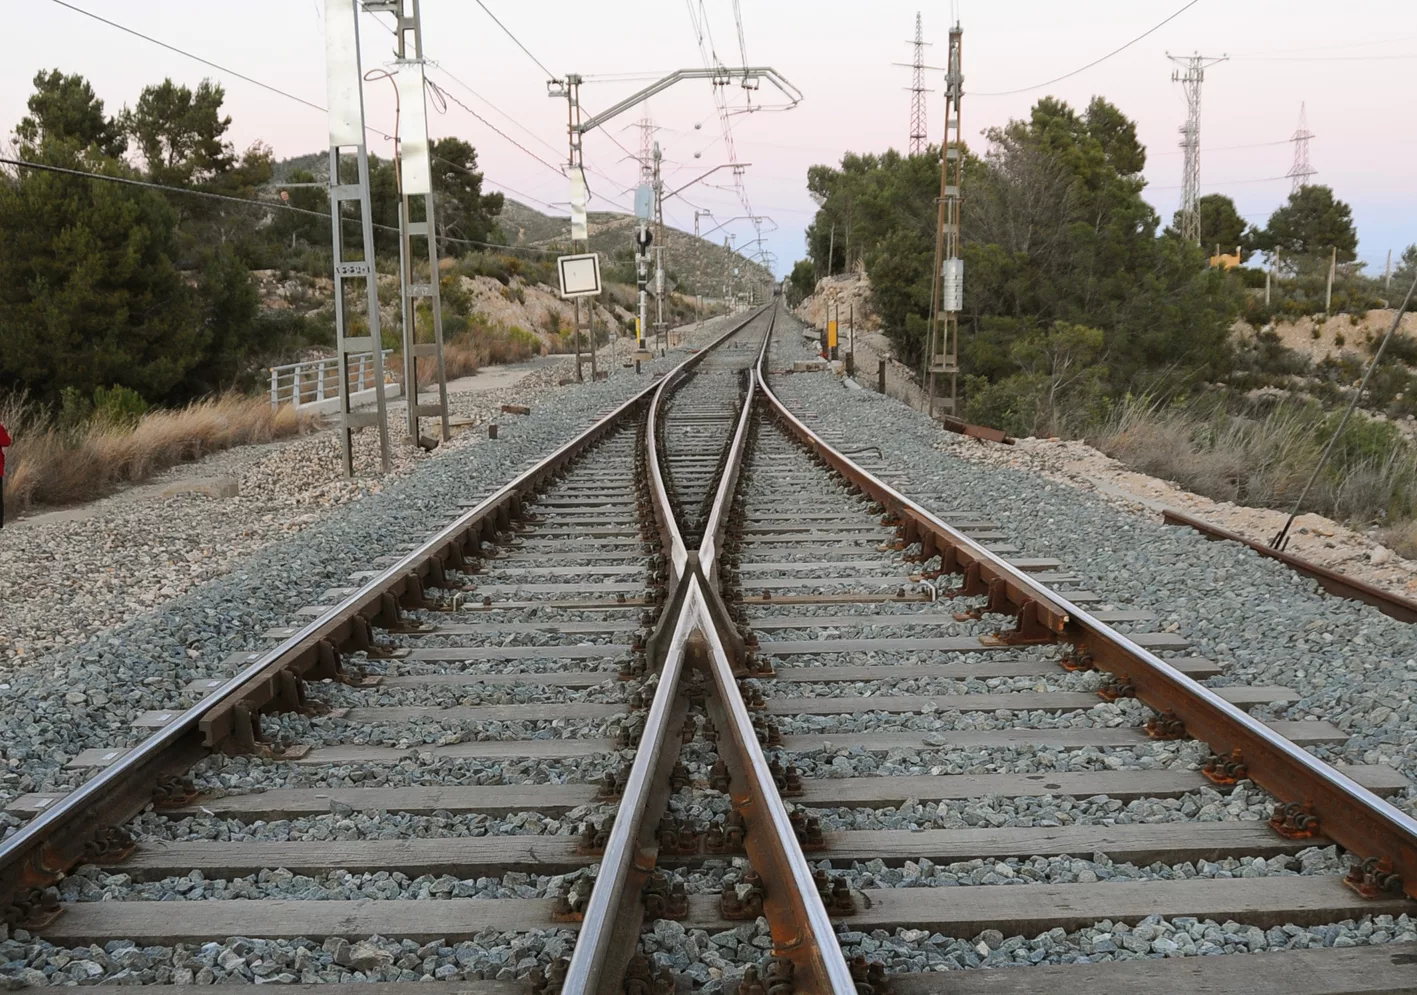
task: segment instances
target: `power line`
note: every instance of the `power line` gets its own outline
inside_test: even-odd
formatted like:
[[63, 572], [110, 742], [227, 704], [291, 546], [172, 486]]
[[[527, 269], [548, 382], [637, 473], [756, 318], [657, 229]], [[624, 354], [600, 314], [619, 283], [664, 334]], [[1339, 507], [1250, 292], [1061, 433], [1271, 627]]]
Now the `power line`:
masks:
[[[240, 72], [221, 65], [196, 54], [80, 8], [62, 0], [52, 0], [52, 2], [163, 48], [248, 82], [322, 113], [327, 113], [328, 109], [324, 106]], [[522, 198], [542, 205], [556, 211], [556, 207], [538, 198], [525, 194], [482, 173], [481, 178]], [[479, 175], [461, 165], [436, 154], [431, 154], [431, 158], [470, 176]], [[388, 141], [394, 141], [394, 136], [366, 125], [366, 131]]]
[[[1212, 187], [1271, 182], [1291, 179], [1287, 174], [1278, 176], [1249, 179], [1212, 182], [1207, 182], [1200, 185], [1204, 187]], [[1162, 190], [1181, 189], [1183, 185], [1174, 185], [1156, 186], [1148, 185], [1147, 190]]]
[[1146, 31], [1105, 55], [1075, 70], [1036, 85], [1007, 91], [989, 92], [971, 92], [970, 96], [983, 96], [987, 97], [1011, 95], [1022, 93], [1048, 86], [1081, 73], [1109, 59], [1150, 35], [1197, 4], [1201, 0], [1190, 0], [1185, 5]]
[[450, 101], [471, 115], [518, 149], [558, 175], [565, 175], [563, 169], [552, 164], [498, 128], [485, 118], [466, 104], [434, 82], [425, 78], [425, 83], [438, 98], [443, 101], [446, 108], [446, 101]]
[[559, 155], [562, 151], [551, 144], [521, 123], [518, 119], [504, 111], [449, 70], [442, 63], [432, 60], [428, 60], [428, 64], [442, 73], [475, 98], [483, 102], [527, 135], [538, 142], [546, 148], [554, 155]]
[[[239, 197], [190, 188], [162, 184], [133, 178], [40, 163], [0, 156], [0, 163], [25, 168], [91, 179], [239, 204], [243, 206], [276, 211], [287, 211], [328, 220], [332, 218], [330, 213], [301, 208], [288, 204]], [[439, 235], [441, 240], [453, 243], [517, 251], [524, 251], [551, 254], [548, 250]], [[396, 227], [373, 223], [373, 228], [398, 234], [401, 230]], [[359, 219], [341, 217], [341, 223], [357, 221]]]
[[478, 4], [508, 37], [535, 63], [544, 71], [549, 79], [556, 79], [560, 78], [557, 74], [553, 73], [538, 59], [526, 47], [491, 11], [482, 0], [475, 0]]
[[[1281, 140], [1216, 147], [1205, 147], [1200, 150], [1207, 154], [1217, 152], [1287, 145], [1293, 142], [1293, 138]], [[1183, 154], [1181, 149], [1176, 151], [1148, 152], [1150, 156], [1175, 155]]]
[[307, 100], [294, 94], [189, 52], [116, 22], [62, 0], [51, 0], [51, 2], [161, 47], [199, 62], [319, 111], [327, 113], [327, 108]]

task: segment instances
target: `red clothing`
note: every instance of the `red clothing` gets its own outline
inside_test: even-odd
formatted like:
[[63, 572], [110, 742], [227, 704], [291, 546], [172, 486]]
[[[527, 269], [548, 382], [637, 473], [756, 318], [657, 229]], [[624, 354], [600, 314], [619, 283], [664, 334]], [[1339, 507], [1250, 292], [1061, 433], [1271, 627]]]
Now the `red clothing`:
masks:
[[0, 477], [4, 477], [4, 456], [3, 447], [12, 445], [12, 440], [2, 424], [0, 424]]

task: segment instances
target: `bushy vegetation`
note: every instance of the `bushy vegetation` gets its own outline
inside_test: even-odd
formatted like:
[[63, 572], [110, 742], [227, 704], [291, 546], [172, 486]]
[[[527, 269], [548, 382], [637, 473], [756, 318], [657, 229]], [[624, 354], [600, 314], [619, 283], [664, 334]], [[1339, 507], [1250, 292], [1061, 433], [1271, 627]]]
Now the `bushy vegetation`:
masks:
[[179, 408], [150, 411], [136, 394], [121, 387], [109, 392], [100, 388], [90, 399], [69, 392], [59, 413], [21, 394], [0, 394], [0, 418], [14, 438], [3, 480], [7, 513], [21, 513], [34, 505], [61, 505], [92, 499], [124, 485], [141, 482], [171, 467], [235, 445], [267, 442], [313, 430], [319, 420], [285, 406], [273, 410], [267, 399], [228, 394], [196, 401]]
[[[26, 114], [14, 131], [18, 157], [37, 164], [150, 182], [189, 193], [165, 191], [23, 167], [0, 173], [0, 228], [13, 235], [0, 243], [0, 390], [19, 391], [56, 411], [66, 391], [90, 399], [97, 389], [123, 388], [151, 404], [174, 404], [253, 383], [252, 372], [314, 345], [333, 345], [333, 321], [289, 312], [263, 312], [252, 269], [328, 275], [332, 235], [328, 219], [280, 209], [282, 205], [327, 214], [329, 198], [310, 172], [296, 172], [282, 191], [273, 182], [275, 165], [270, 149], [259, 142], [239, 153], [230, 145], [223, 88], [205, 80], [194, 89], [168, 80], [143, 89], [135, 105], [111, 115], [85, 79], [56, 70], [37, 74]], [[453, 137], [433, 143], [434, 181], [440, 205], [439, 234], [447, 251], [496, 236], [502, 195], [482, 193], [474, 148]], [[398, 200], [393, 164], [372, 157], [371, 187], [374, 221], [396, 227]], [[379, 228], [376, 238], [380, 271], [396, 271], [396, 234]], [[200, 194], [219, 194], [237, 201], [211, 199]]]
[[[1242, 399], [1222, 391], [1204, 395], [1165, 403], [1146, 398], [1125, 398], [1094, 437], [1098, 448], [1144, 472], [1177, 482], [1186, 489], [1218, 500], [1288, 509], [1298, 497], [1343, 414], [1305, 398]], [[1393, 425], [1359, 413], [1352, 418], [1300, 511], [1356, 522], [1401, 521], [1417, 515], [1417, 447]]]

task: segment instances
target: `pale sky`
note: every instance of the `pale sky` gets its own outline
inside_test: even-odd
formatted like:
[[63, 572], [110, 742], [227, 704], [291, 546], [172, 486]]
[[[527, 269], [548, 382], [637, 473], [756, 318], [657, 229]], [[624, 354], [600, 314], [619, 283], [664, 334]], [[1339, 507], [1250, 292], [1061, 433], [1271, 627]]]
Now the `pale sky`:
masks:
[[[1080, 108], [1099, 93], [1136, 121], [1148, 154], [1148, 198], [1168, 222], [1179, 201], [1182, 159], [1176, 144], [1186, 105], [1165, 53], [1232, 56], [1207, 71], [1201, 127], [1202, 191], [1230, 194], [1249, 220], [1262, 223], [1286, 196], [1300, 103], [1306, 101], [1315, 179], [1352, 205], [1368, 272], [1381, 273], [1387, 252], [1417, 241], [1417, 193], [1412, 182], [1417, 112], [1417, 6], [1410, 0], [1354, 0], [1338, 6], [1313, 0], [1202, 0], [1156, 32], [1100, 65], [1049, 87], [1011, 96], [985, 95], [1041, 83], [1103, 56], [1183, 6], [1186, 0], [953, 0], [963, 28], [965, 137], [982, 151], [982, 130], [1026, 114], [1035, 99], [1051, 93]], [[796, 109], [734, 115], [732, 133], [752, 209], [778, 226], [765, 237], [781, 275], [804, 253], [803, 232], [815, 209], [804, 188], [808, 165], [837, 162], [844, 151], [870, 152], [906, 146], [909, 121], [909, 62], [917, 1], [740, 0], [747, 63], [774, 67], [805, 94]], [[8, 135], [22, 115], [35, 71], [55, 67], [87, 76], [111, 113], [135, 101], [143, 86], [169, 77], [193, 86], [206, 75], [225, 84], [235, 146], [265, 140], [280, 157], [320, 150], [328, 143], [324, 114], [64, 8], [52, 0], [11, 5], [15, 44], [0, 69], [0, 131]], [[714, 48], [728, 65], [742, 61], [731, 0], [537, 0], [484, 2], [551, 72], [583, 74], [582, 103], [590, 114], [617, 102], [671, 70], [703, 66], [692, 22], [705, 10]], [[324, 103], [323, 0], [70, 0], [74, 4], [318, 104]], [[422, 0], [429, 77], [540, 158], [559, 167], [566, 157], [566, 102], [546, 97], [545, 74], [472, 0]], [[709, 83], [690, 80], [654, 98], [648, 105], [666, 160], [666, 185], [671, 189], [728, 160]], [[467, 112], [453, 105], [429, 118], [432, 135], [456, 134], [476, 145], [489, 186], [549, 213], [567, 211], [568, 181]], [[633, 206], [638, 113], [631, 111], [586, 140], [593, 210]], [[665, 205], [669, 222], [692, 232], [694, 208], [713, 210], [702, 231], [744, 212], [721, 171]], [[950, 4], [923, 8], [928, 63], [943, 65]], [[392, 86], [382, 81], [366, 84], [369, 128], [393, 131]], [[363, 17], [366, 72], [390, 60], [390, 35]], [[942, 124], [941, 72], [930, 72], [929, 129], [938, 143]], [[740, 245], [754, 236], [746, 220], [715, 233], [735, 232]], [[388, 155], [390, 143], [371, 137], [371, 152]], [[781, 103], [766, 86], [754, 100]], [[742, 108], [743, 92], [734, 87], [730, 103]]]

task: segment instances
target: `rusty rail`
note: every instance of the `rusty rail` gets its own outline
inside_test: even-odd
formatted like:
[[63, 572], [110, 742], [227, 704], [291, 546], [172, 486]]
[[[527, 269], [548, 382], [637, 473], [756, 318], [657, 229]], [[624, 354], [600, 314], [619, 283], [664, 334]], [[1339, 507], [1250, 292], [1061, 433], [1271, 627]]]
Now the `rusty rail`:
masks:
[[[675, 588], [662, 619], [652, 647], [663, 646], [658, 684], [562, 989], [563, 995], [609, 995], [623, 991], [624, 970], [643, 922], [644, 910], [639, 895], [659, 856], [650, 817], [664, 808], [665, 788], [674, 756], [675, 708], [686, 667], [708, 676], [710, 706], [720, 735], [720, 754], [730, 774], [730, 795], [747, 828], [744, 845], [764, 887], [763, 912], [768, 919], [777, 955], [792, 962], [795, 990], [850, 995], [857, 991], [772, 775], [733, 673], [744, 657], [741, 641], [709, 577], [716, 577], [715, 531], [724, 525], [746, 449], [746, 438], [753, 411], [754, 373], [700, 549], [678, 553], [683, 543], [659, 467], [655, 431], [647, 432], [656, 511], [666, 543], [675, 551]], [[660, 400], [674, 386], [661, 384], [649, 419], [654, 429]], [[774, 309], [756, 362], [761, 363], [776, 313]]]
[[447, 570], [456, 570], [479, 556], [481, 543], [520, 518], [523, 502], [560, 470], [650, 401], [667, 379], [743, 329], [750, 317], [612, 410], [587, 429], [527, 469], [435, 535], [267, 652], [237, 655], [248, 662], [216, 689], [0, 843], [0, 909], [37, 909], [37, 890], [48, 886], [81, 861], [103, 835], [139, 814], [152, 801], [155, 787], [164, 776], [184, 772], [229, 740], [248, 750], [262, 748], [259, 715], [264, 711], [303, 708], [304, 677], [342, 677], [341, 652], [370, 648], [374, 626], [396, 627], [402, 609], [423, 607], [425, 586], [439, 586]]
[[964, 575], [962, 585], [951, 595], [988, 597], [983, 613], [1013, 616], [1017, 626], [995, 637], [1006, 643], [1069, 642], [1076, 663], [1103, 669], [1134, 688], [1136, 697], [1161, 715], [1157, 731], [1167, 738], [1186, 734], [1207, 743], [1216, 755], [1240, 758], [1249, 778], [1280, 800], [1280, 820], [1301, 821], [1362, 859], [1383, 860], [1408, 896], [1417, 898], [1417, 821], [1312, 755], [1054, 591], [1041, 584], [839, 453], [790, 412], [763, 378], [763, 399], [785, 429], [856, 487], [879, 503], [899, 528], [901, 548], [919, 542], [923, 560], [941, 556], [941, 573]]
[[1315, 579], [1324, 590], [1337, 597], [1363, 602], [1400, 621], [1410, 623], [1417, 622], [1417, 602], [1286, 552], [1274, 549], [1269, 546], [1176, 510], [1167, 509], [1162, 512], [1165, 524], [1185, 526], [1201, 533], [1210, 539], [1230, 541], [1243, 544], [1263, 556], [1280, 561], [1296, 572]]

